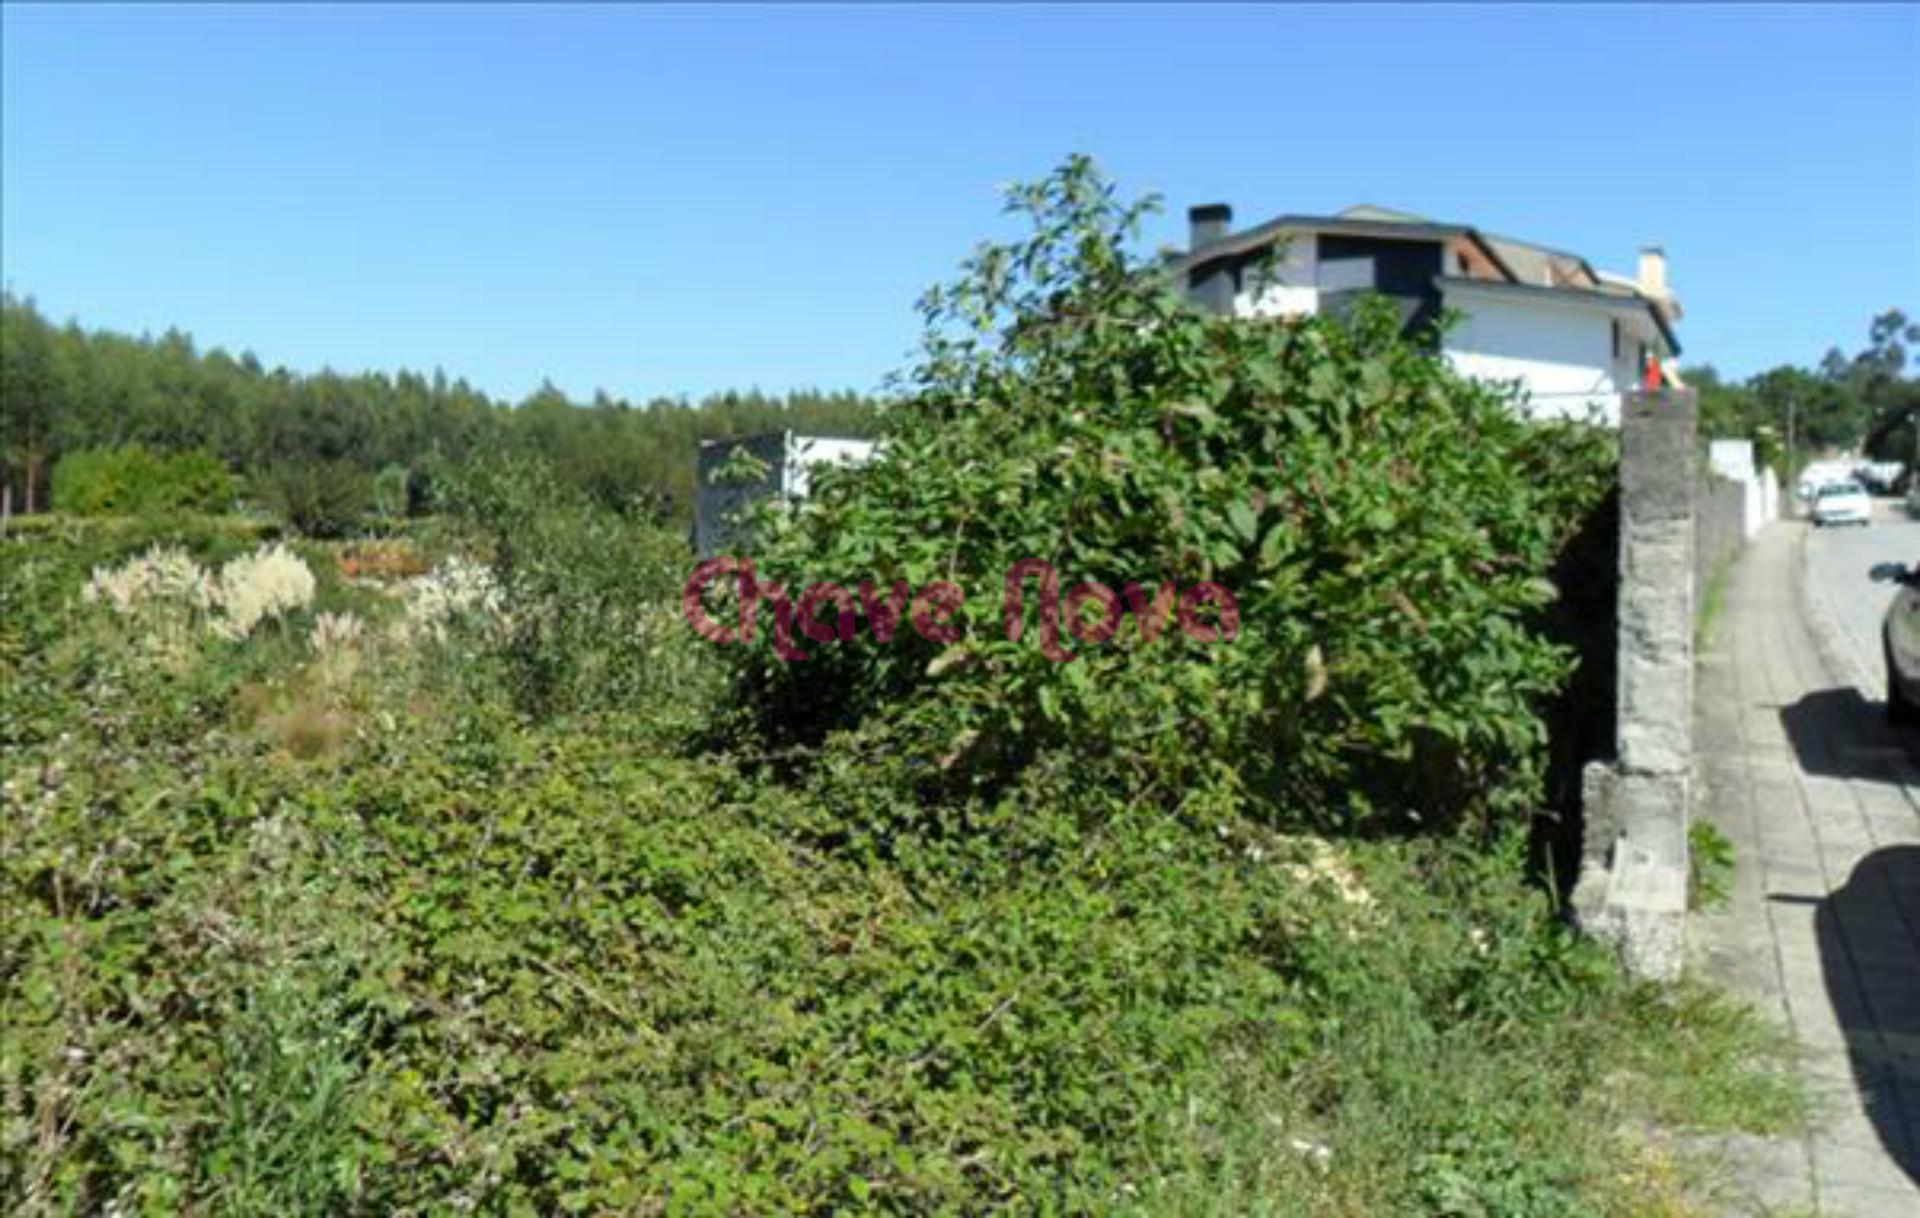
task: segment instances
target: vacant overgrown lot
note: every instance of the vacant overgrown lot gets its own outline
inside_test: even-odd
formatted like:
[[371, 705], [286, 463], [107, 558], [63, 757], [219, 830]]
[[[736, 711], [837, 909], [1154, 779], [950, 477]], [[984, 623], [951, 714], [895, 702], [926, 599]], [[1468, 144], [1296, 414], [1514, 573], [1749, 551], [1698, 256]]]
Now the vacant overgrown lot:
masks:
[[376, 548], [275, 544], [222, 521], [52, 521], [3, 542], [6, 776], [0, 908], [0, 1187], [11, 1211], [180, 1213], [1076, 1212], [1615, 1216], [1689, 1213], [1696, 1173], [1649, 1130], [1778, 1125], [1796, 1113], [1763, 1034], [1707, 994], [1636, 986], [1561, 926], [1523, 869], [1543, 747], [1537, 709], [1567, 675], [1567, 655], [1537, 631], [1554, 553], [1607, 479], [1604, 442], [1521, 426], [1498, 395], [1455, 379], [1380, 319], [1238, 328], [1181, 313], [1125, 260], [1125, 210], [1078, 164], [1021, 197], [1038, 222], [1030, 244], [983, 254], [959, 290], [930, 299], [930, 346], [872, 472], [824, 481], [810, 506], [762, 524], [763, 571], [785, 581], [948, 578], [988, 595], [1012, 559], [1048, 556], [1070, 579], [1214, 581], [1241, 593], [1237, 638], [1217, 645], [1119, 636], [1052, 663], [977, 605], [960, 644], [855, 637], [795, 664], [701, 642], [678, 616], [689, 558], [674, 537], [581, 501], [524, 467], [472, 471], [432, 530]]

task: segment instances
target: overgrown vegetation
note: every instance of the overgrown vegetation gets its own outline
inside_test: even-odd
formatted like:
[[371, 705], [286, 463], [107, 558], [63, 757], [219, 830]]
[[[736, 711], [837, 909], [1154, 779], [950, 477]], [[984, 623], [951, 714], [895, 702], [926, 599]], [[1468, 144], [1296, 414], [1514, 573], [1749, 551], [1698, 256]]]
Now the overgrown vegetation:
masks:
[[605, 507], [540, 466], [511, 460], [482, 460], [448, 490], [448, 505], [459, 533], [489, 560], [491, 575], [507, 610], [497, 648], [505, 688], [519, 711], [537, 715], [606, 712], [642, 707], [649, 722], [686, 731], [704, 722], [715, 674], [712, 662], [681, 617], [679, 594], [692, 562], [684, 540]]
[[78, 515], [160, 515], [181, 512], [221, 514], [233, 510], [238, 492], [233, 478], [219, 461], [201, 450], [157, 454], [135, 444], [119, 448], [83, 450], [64, 456], [55, 468], [53, 505], [56, 511]]
[[[782, 663], [771, 648], [734, 649], [747, 697], [774, 743], [811, 743], [839, 728], [857, 753], [881, 749], [926, 766], [912, 787], [922, 802], [1000, 782], [1053, 752], [1072, 757], [1088, 792], [1174, 805], [1204, 790], [1277, 823], [1431, 829], [1524, 815], [1539, 800], [1540, 705], [1569, 674], [1566, 654], [1526, 626], [1555, 593], [1545, 578], [1558, 550], [1612, 485], [1611, 440], [1596, 428], [1528, 424], [1504, 393], [1458, 376], [1402, 335], [1393, 309], [1362, 309], [1351, 323], [1225, 320], [1190, 309], [1123, 253], [1136, 214], [1083, 166], [1015, 196], [1036, 232], [1027, 244], [981, 251], [961, 285], [929, 296], [927, 356], [888, 425], [886, 454], [869, 468], [823, 484], [800, 511], [771, 518], [757, 551], [760, 567], [796, 592], [815, 580], [955, 584], [970, 596], [962, 640], [944, 649], [909, 631], [878, 646], [870, 613], [853, 642], [811, 643], [807, 662]], [[1058, 569], [1060, 599], [1080, 581], [1141, 586], [1143, 599], [1210, 580], [1237, 600], [1237, 639], [1200, 644], [1136, 604], [1107, 643], [1083, 644], [1038, 605], [1045, 589], [1027, 579], [1020, 640], [1001, 630], [1002, 584], [1020, 561], [1039, 557]], [[1035, 641], [1051, 629], [1061, 640], [1054, 657]]]
[[[955, 582], [980, 595], [964, 644], [833, 642], [793, 665], [699, 641], [678, 619], [683, 543], [510, 460], [458, 482], [442, 527], [378, 547], [301, 543], [310, 586], [272, 559], [274, 595], [248, 629], [176, 629], [175, 604], [210, 617], [193, 580], [266, 566], [258, 536], [205, 522], [63, 524], [4, 542], [0, 736], [8, 761], [0, 860], [0, 1193], [12, 1213], [1080, 1212], [1595, 1216], [1689, 1213], [1691, 1171], [1636, 1130], [1784, 1124], [1796, 1110], [1753, 1023], [1703, 992], [1637, 986], [1565, 929], [1525, 876], [1524, 831], [1544, 752], [1537, 706], [1566, 678], [1567, 656], [1534, 634], [1559, 539], [1604, 482], [1605, 451], [1577, 433], [1532, 430], [1370, 318], [1236, 328], [1180, 311], [1129, 260], [1126, 207], [1079, 161], [1018, 197], [1035, 223], [1032, 244], [981, 254], [963, 285], [930, 301], [936, 329], [880, 464], [825, 481], [811, 505], [765, 522], [763, 576]], [[1009, 557], [1051, 557], [1067, 579], [1218, 581], [1240, 595], [1240, 633], [1232, 641], [1076, 644], [1072, 663], [1037, 658], [1037, 621], [1012, 645], [990, 611]]]

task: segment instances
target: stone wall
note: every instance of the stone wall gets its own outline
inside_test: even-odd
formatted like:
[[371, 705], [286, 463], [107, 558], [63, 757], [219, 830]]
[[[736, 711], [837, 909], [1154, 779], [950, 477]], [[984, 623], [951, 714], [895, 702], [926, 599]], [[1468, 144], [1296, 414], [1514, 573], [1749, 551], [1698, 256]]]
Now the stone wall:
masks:
[[[1582, 870], [1573, 895], [1574, 915], [1587, 931], [1615, 945], [1629, 968], [1643, 977], [1674, 978], [1681, 970], [1688, 881], [1688, 814], [1692, 757], [1691, 716], [1699, 542], [1723, 546], [1719, 523], [1703, 525], [1702, 505], [1720, 497], [1700, 476], [1695, 438], [1697, 402], [1690, 390], [1627, 394], [1622, 401], [1617, 659], [1616, 761], [1589, 765], [1585, 774]], [[1742, 534], [1743, 497], [1730, 520], [1734, 547]]]
[[1716, 574], [1737, 555], [1746, 537], [1749, 490], [1745, 484], [1708, 472], [1701, 472], [1696, 493], [1694, 590], [1696, 605], [1704, 603], [1706, 590]]
[[1778, 497], [1770, 471], [1756, 469], [1750, 441], [1716, 441], [1705, 463], [1696, 448], [1697, 400], [1690, 389], [1626, 394], [1621, 409], [1616, 615], [1612, 641], [1616, 695], [1611, 723], [1616, 745], [1613, 761], [1587, 763], [1580, 778], [1581, 854], [1571, 902], [1575, 918], [1586, 931], [1616, 946], [1628, 967], [1641, 976], [1673, 979], [1682, 969], [1689, 875], [1688, 828], [1693, 758], [1692, 705], [1696, 616], [1715, 577], [1737, 556], [1748, 537], [1773, 519]]

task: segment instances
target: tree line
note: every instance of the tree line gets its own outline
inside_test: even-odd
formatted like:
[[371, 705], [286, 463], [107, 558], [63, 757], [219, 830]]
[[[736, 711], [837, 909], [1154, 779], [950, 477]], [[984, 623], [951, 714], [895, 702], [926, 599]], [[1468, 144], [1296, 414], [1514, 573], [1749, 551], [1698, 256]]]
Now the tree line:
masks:
[[1848, 452], [1874, 459], [1920, 464], [1920, 448], [1916, 448], [1916, 415], [1920, 415], [1920, 377], [1908, 374], [1914, 347], [1920, 344], [1920, 327], [1898, 309], [1876, 315], [1869, 324], [1866, 344], [1852, 355], [1832, 348], [1815, 368], [1780, 365], [1738, 381], [1724, 380], [1710, 364], [1683, 369], [1682, 379], [1700, 394], [1700, 436], [1707, 438], [1753, 438], [1759, 459], [1785, 472], [1788, 425], [1792, 419], [1795, 465], [1829, 453]]
[[516, 405], [502, 402], [443, 372], [297, 373], [217, 348], [202, 351], [180, 330], [140, 337], [49, 322], [30, 299], [7, 293], [0, 300], [0, 462], [14, 511], [47, 507], [62, 456], [115, 449], [208, 454], [239, 476], [249, 498], [264, 503], [315, 495], [344, 499], [333, 507], [349, 512], [372, 506], [383, 483], [407, 487], [406, 499], [418, 510], [435, 472], [460, 467], [480, 452], [542, 457], [558, 478], [604, 503], [679, 525], [690, 519], [698, 441], [782, 428], [831, 435], [869, 435], [877, 428], [876, 400], [849, 391], [724, 392], [696, 402], [657, 397], [640, 405], [599, 392], [586, 403], [572, 401], [549, 383]]
[[[427, 507], [434, 473], [460, 468], [479, 452], [542, 458], [560, 480], [600, 502], [678, 526], [690, 521], [698, 441], [782, 428], [821, 434], [870, 435], [877, 429], [877, 401], [851, 392], [724, 392], [693, 403], [664, 397], [637, 404], [601, 393], [581, 404], [548, 383], [516, 405], [500, 401], [442, 372], [302, 373], [264, 366], [253, 354], [201, 349], [180, 330], [140, 337], [51, 323], [28, 298], [0, 294], [0, 476], [14, 511], [45, 509], [62, 456], [120, 450], [206, 455], [239, 477], [249, 499], [327, 532], [377, 507], [388, 514]], [[1784, 468], [1790, 406], [1799, 460], [1837, 449], [1911, 462], [1919, 455], [1920, 380], [1907, 372], [1920, 327], [1897, 309], [1875, 316], [1859, 352], [1830, 351], [1816, 369], [1782, 365], [1738, 381], [1724, 380], [1710, 364], [1683, 370], [1700, 395], [1702, 436], [1753, 438], [1762, 461]]]

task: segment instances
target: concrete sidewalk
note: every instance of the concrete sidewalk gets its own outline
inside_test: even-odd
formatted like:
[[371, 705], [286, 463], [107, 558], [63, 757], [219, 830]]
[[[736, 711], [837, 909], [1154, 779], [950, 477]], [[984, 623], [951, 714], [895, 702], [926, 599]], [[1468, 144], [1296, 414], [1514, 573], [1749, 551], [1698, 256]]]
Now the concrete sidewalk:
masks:
[[1780, 1018], [1805, 1048], [1807, 1068], [1823, 1108], [1810, 1139], [1741, 1145], [1737, 1214], [1814, 1213], [1852, 1218], [1920, 1218], [1920, 802], [1919, 736], [1889, 729], [1875, 700], [1823, 661], [1822, 623], [1809, 621], [1800, 586], [1804, 525], [1774, 524], [1751, 543], [1730, 574], [1722, 615], [1699, 662], [1696, 692], [1696, 814], [1718, 827], [1734, 843], [1736, 871], [1729, 907], [1691, 916], [1692, 965]]

